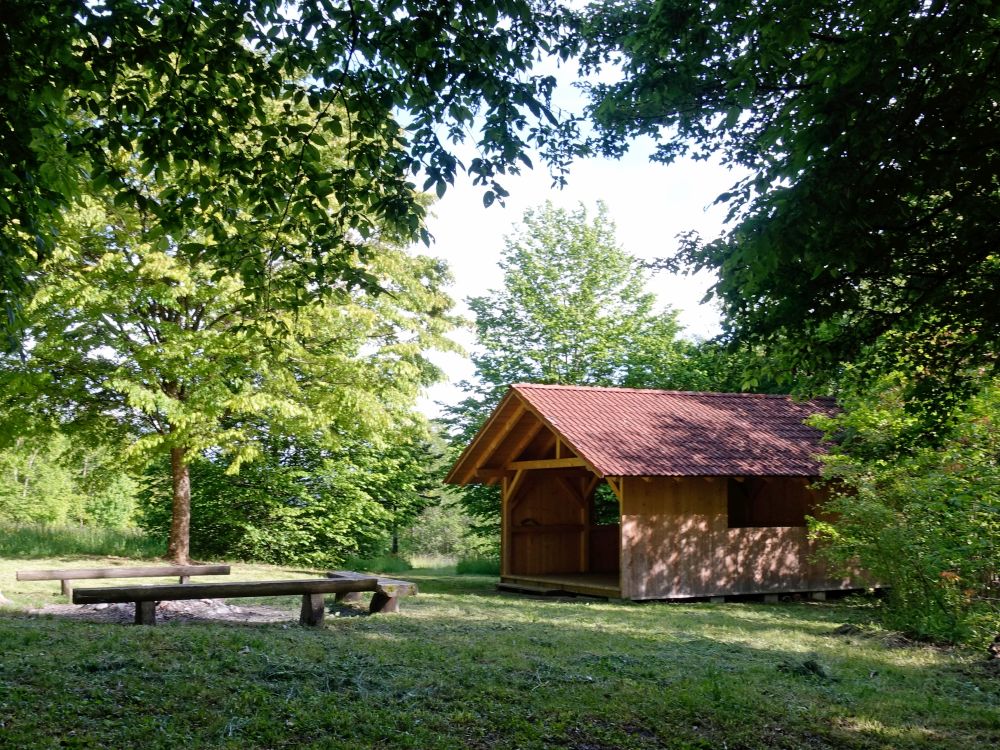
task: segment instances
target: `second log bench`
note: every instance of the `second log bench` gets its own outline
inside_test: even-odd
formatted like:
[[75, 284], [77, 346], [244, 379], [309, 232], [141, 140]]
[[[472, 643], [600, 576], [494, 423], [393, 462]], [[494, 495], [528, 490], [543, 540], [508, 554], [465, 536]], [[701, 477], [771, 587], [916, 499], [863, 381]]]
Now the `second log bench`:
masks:
[[324, 595], [329, 593], [340, 594], [364, 591], [377, 591], [378, 580], [373, 577], [359, 578], [287, 580], [185, 584], [153, 584], [119, 587], [81, 588], [73, 592], [73, 604], [116, 603], [135, 603], [135, 624], [154, 625], [156, 604], [160, 601], [293, 595], [302, 595], [300, 624], [317, 626], [323, 623], [325, 608]]
[[181, 584], [188, 584], [191, 576], [218, 575], [230, 575], [230, 565], [175, 565], [171, 566], [89, 568], [54, 569], [44, 570], [24, 570], [16, 572], [16, 580], [23, 581], [60, 580], [62, 585], [62, 595], [73, 596], [73, 582], [78, 580], [95, 579], [149, 577], [178, 577]]
[[[370, 613], [389, 612], [399, 612], [399, 598], [418, 594], [416, 583], [401, 580], [381, 577], [376, 579], [376, 586], [366, 590], [374, 591], [369, 608]], [[326, 572], [327, 577], [336, 580], [357, 580], [370, 577], [368, 574], [342, 570]], [[337, 595], [336, 600], [347, 602], [355, 601], [360, 598], [360, 592], [350, 592]]]

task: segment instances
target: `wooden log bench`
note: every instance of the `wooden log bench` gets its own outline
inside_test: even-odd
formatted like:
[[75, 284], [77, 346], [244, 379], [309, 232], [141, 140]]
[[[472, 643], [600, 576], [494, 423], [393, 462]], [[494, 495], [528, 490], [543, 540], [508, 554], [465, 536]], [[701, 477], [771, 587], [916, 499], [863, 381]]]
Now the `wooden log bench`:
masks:
[[78, 588], [73, 593], [73, 604], [113, 603], [135, 603], [135, 624], [154, 625], [156, 604], [160, 601], [298, 595], [302, 596], [300, 623], [304, 625], [319, 626], [323, 622], [325, 610], [324, 595], [329, 593], [340, 594], [361, 591], [376, 591], [377, 579], [372, 577], [334, 579], [326, 578], [317, 579], [183, 584], [152, 584], [118, 587]]
[[[377, 578], [375, 586], [371, 589], [366, 589], [374, 592], [369, 608], [370, 613], [399, 612], [399, 598], [418, 594], [416, 583], [388, 578]], [[339, 580], [359, 580], [370, 577], [366, 574], [350, 571], [331, 571], [326, 574], [328, 578]], [[360, 591], [343, 592], [335, 597], [337, 601], [357, 601], [360, 597]]]
[[73, 593], [73, 582], [78, 580], [120, 578], [151, 577], [178, 577], [181, 584], [188, 584], [191, 576], [218, 575], [230, 575], [230, 565], [174, 565], [170, 566], [89, 568], [81, 568], [42, 570], [24, 570], [16, 572], [16, 579], [20, 581], [61, 580], [63, 594], [70, 597]]

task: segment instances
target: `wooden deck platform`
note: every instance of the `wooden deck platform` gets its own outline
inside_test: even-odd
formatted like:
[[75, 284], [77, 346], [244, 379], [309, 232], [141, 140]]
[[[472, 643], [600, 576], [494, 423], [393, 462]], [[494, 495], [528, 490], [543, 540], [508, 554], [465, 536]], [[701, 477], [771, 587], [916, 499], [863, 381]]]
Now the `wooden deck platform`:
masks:
[[621, 598], [619, 575], [615, 573], [565, 573], [563, 574], [537, 575], [505, 575], [501, 577], [501, 586], [512, 590], [521, 585], [526, 593], [558, 593], [562, 592], [592, 596], [612, 598]]

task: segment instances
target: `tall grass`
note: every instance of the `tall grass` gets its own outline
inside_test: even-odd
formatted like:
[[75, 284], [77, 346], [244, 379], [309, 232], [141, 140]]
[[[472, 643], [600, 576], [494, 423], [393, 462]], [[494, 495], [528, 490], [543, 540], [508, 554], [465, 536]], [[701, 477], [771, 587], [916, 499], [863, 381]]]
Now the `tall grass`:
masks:
[[478, 557], [473, 558], [464, 558], [458, 561], [456, 568], [456, 573], [460, 575], [485, 575], [498, 576], [500, 573], [500, 562], [498, 558]]
[[413, 569], [440, 571], [443, 574], [453, 572], [457, 561], [455, 556], [435, 554], [412, 554], [407, 556]]
[[75, 556], [116, 556], [142, 559], [159, 557], [165, 554], [164, 540], [151, 538], [138, 530], [121, 529], [81, 526], [21, 525], [0, 525], [0, 557], [24, 559]]

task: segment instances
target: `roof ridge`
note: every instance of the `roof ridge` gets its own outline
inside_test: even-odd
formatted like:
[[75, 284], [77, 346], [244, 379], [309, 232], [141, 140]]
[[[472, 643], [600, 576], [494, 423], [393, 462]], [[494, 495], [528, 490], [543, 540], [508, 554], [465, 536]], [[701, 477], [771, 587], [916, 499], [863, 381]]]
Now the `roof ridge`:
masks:
[[[677, 390], [623, 387], [619, 386], [596, 386], [561, 384], [523, 383], [511, 384], [511, 388], [520, 390], [527, 389], [561, 390], [574, 391], [596, 391], [605, 392], [609, 391], [694, 396], [729, 397], [771, 399], [784, 399], [795, 398], [790, 394], [766, 394], [738, 392], [689, 391]], [[804, 401], [813, 401], [819, 399], [832, 399], [832, 396], [821, 396], [808, 399]]]

